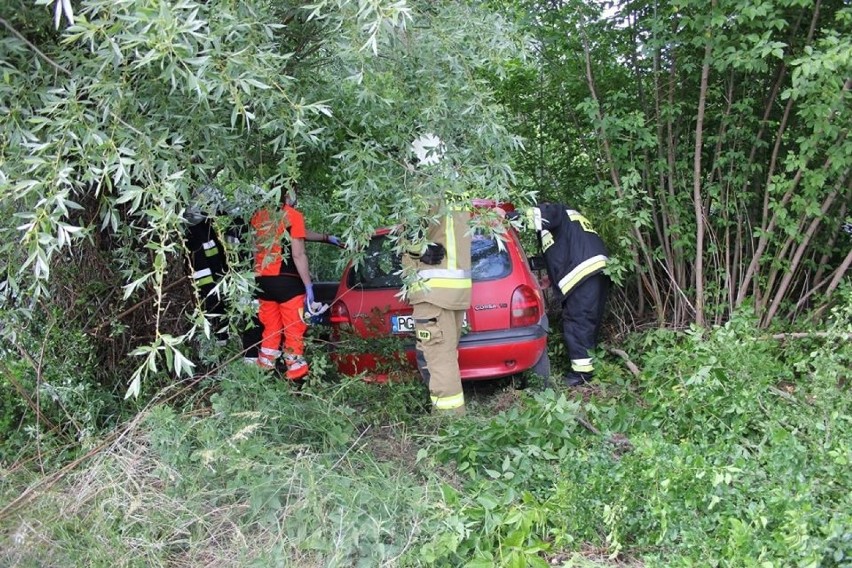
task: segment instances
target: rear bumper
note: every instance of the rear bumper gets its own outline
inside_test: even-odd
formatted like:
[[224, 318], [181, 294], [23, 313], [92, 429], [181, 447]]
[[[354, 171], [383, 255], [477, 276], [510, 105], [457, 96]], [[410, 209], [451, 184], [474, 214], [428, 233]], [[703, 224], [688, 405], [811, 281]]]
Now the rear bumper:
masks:
[[[547, 329], [540, 325], [522, 328], [485, 332], [473, 332], [463, 335], [459, 343], [459, 363], [462, 380], [478, 380], [498, 378], [512, 375], [528, 370], [536, 364], [546, 349]], [[339, 372], [348, 375], [356, 375], [362, 373], [383, 375], [398, 364], [381, 361], [373, 354], [349, 354], [335, 353], [334, 358]], [[405, 358], [410, 368], [416, 369], [414, 340], [404, 342]]]
[[468, 333], [459, 340], [459, 363], [462, 380], [473, 380], [503, 377], [526, 371], [536, 364], [546, 349], [547, 332], [542, 326], [531, 326], [531, 327], [491, 332]]

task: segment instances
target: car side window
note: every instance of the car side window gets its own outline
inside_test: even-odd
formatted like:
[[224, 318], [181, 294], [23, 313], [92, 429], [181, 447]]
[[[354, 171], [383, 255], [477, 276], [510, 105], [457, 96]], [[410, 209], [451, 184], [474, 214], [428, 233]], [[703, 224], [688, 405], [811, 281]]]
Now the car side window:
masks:
[[366, 289], [387, 288], [398, 288], [402, 286], [400, 272], [402, 267], [400, 257], [394, 253], [388, 239], [383, 236], [377, 236], [372, 239], [361, 264], [350, 273], [350, 287], [357, 285]]

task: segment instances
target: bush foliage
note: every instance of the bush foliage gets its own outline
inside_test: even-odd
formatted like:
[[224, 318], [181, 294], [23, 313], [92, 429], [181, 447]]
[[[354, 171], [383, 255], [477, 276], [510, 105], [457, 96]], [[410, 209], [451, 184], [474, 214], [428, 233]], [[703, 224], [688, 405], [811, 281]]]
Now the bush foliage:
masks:
[[[762, 334], [750, 318], [736, 318], [704, 338], [692, 333], [649, 332], [629, 347], [642, 371], [640, 377], [629, 377], [616, 360], [604, 361], [597, 385], [581, 390], [506, 391], [471, 397], [469, 415], [455, 420], [422, 414], [424, 393], [417, 382], [370, 384], [357, 380], [315, 381], [299, 392], [242, 363], [225, 368], [182, 407], [158, 406], [146, 413], [144, 421], [98, 453], [86, 469], [64, 478], [28, 507], [3, 509], [4, 559], [13, 563], [90, 564], [115, 556], [125, 564], [168, 565], [214, 561], [225, 565], [424, 566], [519, 566], [632, 564], [650, 566], [852, 566], [852, 481], [847, 474], [852, 453], [852, 399], [848, 373], [852, 350], [846, 338], [852, 324], [848, 310], [838, 310], [826, 337], [784, 340]], [[26, 473], [5, 471], [2, 493], [8, 503], [17, 495]]]

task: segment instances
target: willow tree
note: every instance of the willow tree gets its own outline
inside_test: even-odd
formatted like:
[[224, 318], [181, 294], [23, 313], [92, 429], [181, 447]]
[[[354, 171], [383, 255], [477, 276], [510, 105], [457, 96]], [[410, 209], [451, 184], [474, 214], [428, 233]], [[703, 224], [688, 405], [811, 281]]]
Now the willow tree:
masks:
[[[2, 10], [0, 122], [0, 310], [6, 360], [12, 351], [38, 358], [20, 330], [35, 330], [29, 324], [61, 305], [62, 325], [107, 339], [140, 357], [127, 393], [138, 393], [143, 376], [164, 371], [180, 376], [194, 372], [185, 340], [206, 328], [201, 312], [189, 313], [170, 295], [182, 272], [182, 215], [194, 187], [214, 180], [227, 186], [235, 200], [253, 201], [246, 188], [259, 185], [273, 194], [296, 178], [308, 192], [330, 184], [324, 195], [334, 200], [340, 226], [351, 246], [366, 241], [374, 229], [391, 221], [413, 222], [422, 212], [409, 201], [429, 184], [505, 199], [512, 175], [509, 152], [519, 144], [507, 131], [480, 68], [500, 69], [518, 51], [502, 20], [459, 2], [433, 2], [321, 0], [308, 5], [298, 2], [84, 0], [80, 3], [5, 1]], [[448, 147], [446, 164], [428, 176], [411, 170], [410, 142], [425, 131], [439, 135]], [[145, 317], [130, 331], [124, 315], [147, 298]], [[247, 284], [238, 277], [225, 287]]]
[[630, 311], [641, 316], [650, 309], [658, 322], [679, 325], [722, 322], [735, 310], [749, 306], [765, 327], [780, 319], [791, 320], [808, 308], [820, 314], [844, 278], [852, 260], [852, 242], [840, 227], [849, 220], [851, 142], [848, 138], [852, 66], [852, 8], [841, 0], [641, 0], [607, 3], [568, 1], [501, 2], [537, 37], [538, 68], [523, 67], [506, 102], [521, 101], [515, 108], [524, 133], [530, 138], [522, 179], [552, 198], [567, 199], [598, 219], [619, 257], [618, 276], [629, 274], [624, 298]]

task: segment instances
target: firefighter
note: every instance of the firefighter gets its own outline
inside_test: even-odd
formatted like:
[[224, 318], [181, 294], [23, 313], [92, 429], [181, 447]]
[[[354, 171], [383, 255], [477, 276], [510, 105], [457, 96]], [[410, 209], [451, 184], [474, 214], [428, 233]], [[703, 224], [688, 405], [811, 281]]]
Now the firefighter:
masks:
[[[225, 243], [234, 253], [241, 263], [246, 262], [253, 262], [253, 255], [246, 243], [248, 232], [250, 228], [242, 207], [236, 207], [231, 210], [231, 223], [225, 232]], [[241, 337], [243, 361], [249, 364], [257, 364], [259, 351], [262, 338], [262, 327], [258, 317], [259, 301], [255, 297], [252, 301], [253, 315], [252, 320], [242, 326]], [[260, 196], [259, 192], [255, 190], [254, 194]]]
[[[602, 272], [608, 261], [608, 252], [602, 240], [585, 217], [577, 211], [557, 203], [544, 202], [526, 211], [525, 227], [534, 229], [537, 233], [552, 286], [562, 305], [563, 336], [572, 367], [563, 380], [568, 387], [580, 386], [590, 381], [595, 373], [590, 352], [595, 349], [609, 289], [609, 278]], [[517, 211], [506, 214], [509, 219], [518, 218]]]
[[471, 303], [471, 231], [469, 225], [470, 214], [465, 208], [452, 206], [442, 202], [431, 210], [429, 218], [437, 218], [437, 223], [429, 223], [423, 233], [422, 243], [403, 257], [405, 265], [415, 273], [415, 279], [409, 286], [406, 298], [413, 307], [416, 344], [416, 360], [422, 379], [428, 386], [433, 407], [437, 410], [463, 414], [465, 406], [458, 361], [458, 346], [465, 314]]
[[205, 314], [213, 329], [217, 344], [224, 345], [228, 338], [227, 326], [222, 318], [226, 308], [224, 300], [215, 288], [228, 268], [225, 252], [213, 223], [213, 217], [218, 213], [222, 203], [222, 196], [218, 189], [209, 185], [201, 188], [194, 193], [191, 204], [185, 211], [184, 218], [186, 225], [184, 240], [196, 294], [203, 307]]
[[262, 336], [258, 360], [259, 366], [272, 370], [283, 351], [286, 368], [285, 377], [300, 385], [310, 370], [304, 356], [304, 336], [307, 329], [305, 314], [307, 306], [309, 316], [322, 307], [315, 301], [312, 282], [305, 248], [305, 240], [316, 240], [342, 246], [337, 237], [306, 230], [303, 214], [296, 209], [297, 202], [295, 188], [288, 191], [282, 191], [281, 207], [274, 210], [262, 208], [252, 216], [251, 224], [255, 232], [255, 278], [258, 289], [259, 307], [258, 314], [262, 329]]

